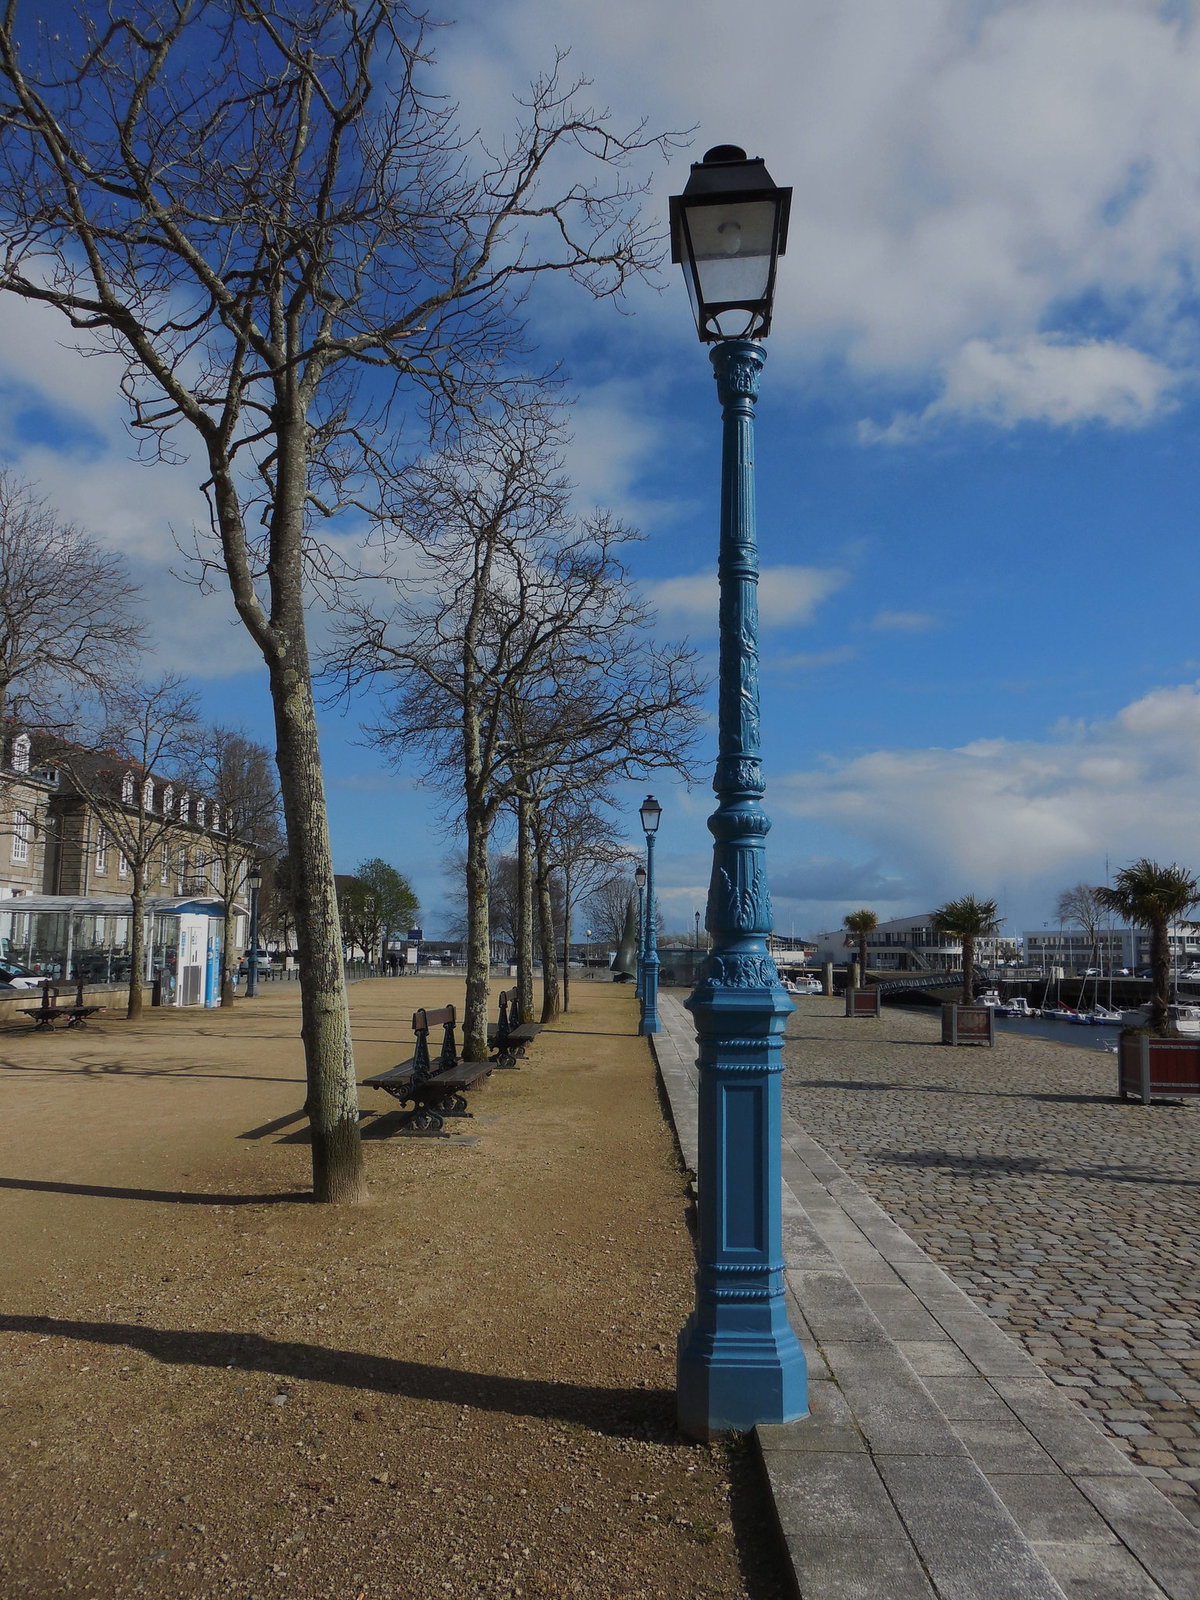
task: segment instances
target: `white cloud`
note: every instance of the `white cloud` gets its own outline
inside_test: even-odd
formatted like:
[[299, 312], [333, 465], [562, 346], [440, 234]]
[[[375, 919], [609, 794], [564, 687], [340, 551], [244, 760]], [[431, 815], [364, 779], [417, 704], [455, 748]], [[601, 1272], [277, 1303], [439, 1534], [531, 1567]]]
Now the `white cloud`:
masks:
[[[749, 10], [710, 0], [645, 5], [643, 0], [614, 0], [602, 7], [561, 0], [465, 0], [465, 20], [438, 41], [452, 81], [485, 129], [511, 122], [513, 88], [546, 63], [554, 43], [572, 45], [571, 66], [595, 78], [594, 98], [627, 124], [648, 113], [655, 128], [698, 126], [692, 149], [656, 176], [649, 205], [659, 216], [707, 145], [734, 139], [765, 158], [775, 179], [794, 187], [789, 251], [781, 266], [772, 363], [842, 356], [861, 377], [900, 388], [946, 380], [945, 406], [1006, 427], [1025, 416], [1055, 426], [1094, 418], [1119, 427], [1139, 425], [1168, 399], [1173, 374], [1196, 370], [1199, 349], [1187, 307], [1200, 261], [1200, 149], [1193, 112], [1200, 92], [1200, 35], [1190, 8], [1145, 0], [794, 0], [760, 0]], [[687, 337], [680, 285], [666, 297], [635, 296], [638, 312], [681, 341]]]
[[907, 633], [916, 633], [927, 632], [937, 625], [936, 620], [931, 614], [919, 612], [886, 610], [878, 613], [871, 622], [871, 627], [877, 631]]
[[[761, 569], [758, 596], [760, 622], [765, 626], [803, 625], [811, 621], [819, 605], [847, 583], [848, 575], [842, 570], [776, 564]], [[716, 627], [719, 591], [716, 571], [662, 579], [645, 586], [648, 597], [664, 617], [677, 617]]]
[[1113, 427], [1138, 427], [1155, 419], [1171, 402], [1180, 378], [1166, 367], [1137, 350], [1109, 341], [1087, 341], [1073, 344], [1033, 335], [1006, 349], [981, 339], [968, 340], [945, 366], [943, 393], [921, 413], [900, 413], [884, 428], [865, 421], [858, 431], [864, 442], [905, 443], [954, 418], [981, 420], [1008, 430], [1023, 422], [1043, 422], [1059, 427], [1098, 422]]
[[792, 774], [771, 783], [771, 808], [833, 827], [854, 838], [889, 872], [912, 882], [922, 903], [965, 891], [995, 894], [1003, 884], [1041, 886], [1049, 897], [1066, 882], [1101, 872], [1106, 854], [1115, 865], [1143, 855], [1200, 866], [1200, 683], [1154, 690], [1107, 721], [1033, 740], [980, 739], [957, 749], [878, 749], [818, 770]]

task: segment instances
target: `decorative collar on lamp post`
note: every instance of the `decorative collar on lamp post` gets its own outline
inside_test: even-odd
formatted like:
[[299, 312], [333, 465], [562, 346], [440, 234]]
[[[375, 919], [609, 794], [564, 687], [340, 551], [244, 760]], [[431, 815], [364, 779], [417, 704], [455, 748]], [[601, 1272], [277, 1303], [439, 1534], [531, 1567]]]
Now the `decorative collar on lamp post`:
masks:
[[694, 164], [682, 195], [670, 197], [672, 261], [682, 265], [701, 342], [710, 343], [732, 338], [760, 338], [769, 333], [778, 258], [785, 252], [792, 190], [775, 186], [761, 158], [749, 159], [739, 146], [721, 145], [708, 150], [702, 162]]

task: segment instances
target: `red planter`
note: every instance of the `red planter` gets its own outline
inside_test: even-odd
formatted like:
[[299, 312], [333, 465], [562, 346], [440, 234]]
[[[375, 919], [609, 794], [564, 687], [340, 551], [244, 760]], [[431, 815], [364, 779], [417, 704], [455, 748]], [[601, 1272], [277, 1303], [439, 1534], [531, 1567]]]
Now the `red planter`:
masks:
[[1153, 1095], [1174, 1098], [1186, 1095], [1200, 1095], [1200, 1039], [1163, 1039], [1144, 1034], [1133, 1034], [1120, 1037], [1118, 1047], [1118, 1090], [1121, 1100], [1133, 1095], [1148, 1103]]
[[847, 988], [845, 995], [846, 1008], [845, 1013], [846, 1017], [877, 1017], [881, 1016], [880, 1003], [880, 993], [878, 988]]
[[994, 1009], [988, 1006], [953, 1004], [942, 1004], [942, 1043], [953, 1045], [976, 1044], [994, 1046]]

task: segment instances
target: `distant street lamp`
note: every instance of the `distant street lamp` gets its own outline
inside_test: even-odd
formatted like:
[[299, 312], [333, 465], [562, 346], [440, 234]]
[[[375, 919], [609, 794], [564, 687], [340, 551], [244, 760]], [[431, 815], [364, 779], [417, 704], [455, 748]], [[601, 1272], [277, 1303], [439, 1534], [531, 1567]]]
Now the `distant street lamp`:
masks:
[[258, 925], [259, 897], [262, 881], [262, 872], [260, 864], [256, 860], [248, 868], [246, 880], [250, 893], [250, 946], [247, 977], [247, 998], [254, 998], [257, 993], [258, 957]]
[[673, 260], [682, 264], [701, 342], [709, 344], [724, 421], [719, 562], [720, 622], [718, 749], [714, 786], [719, 804], [708, 825], [715, 838], [707, 917], [712, 946], [688, 1005], [696, 1018], [699, 1074], [698, 1135], [698, 1250], [695, 1309], [678, 1338], [678, 1420], [683, 1433], [702, 1440], [807, 1414], [806, 1366], [785, 1310], [781, 1210], [781, 1109], [782, 1039], [791, 1006], [766, 943], [773, 926], [765, 866], [765, 836], [770, 825], [761, 807], [757, 584], [758, 566], [753, 484], [753, 417], [771, 317], [777, 263], [786, 243], [791, 191], [775, 187], [761, 160], [727, 144], [708, 151], [670, 207]]
[[654, 845], [662, 808], [653, 795], [649, 795], [640, 808], [639, 813], [646, 839], [647, 848], [645, 914], [644, 923], [642, 1009], [639, 1031], [641, 1035], [657, 1034], [660, 1030], [657, 1006], [659, 965], [656, 940], [654, 885]]
[[647, 872], [644, 864], [638, 863], [634, 875], [638, 893], [637, 973], [636, 977], [635, 996], [640, 1002], [644, 997], [644, 959], [645, 925], [644, 894], [647, 878]]

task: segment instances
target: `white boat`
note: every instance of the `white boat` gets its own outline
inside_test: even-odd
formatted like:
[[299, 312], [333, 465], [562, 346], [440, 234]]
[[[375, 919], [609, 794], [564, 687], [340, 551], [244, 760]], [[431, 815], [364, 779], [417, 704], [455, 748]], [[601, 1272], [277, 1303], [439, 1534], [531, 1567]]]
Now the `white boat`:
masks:
[[[1173, 1004], [1168, 1007], [1168, 1028], [1181, 1035], [1192, 1036], [1200, 1036], [1200, 1005]], [[1134, 1010], [1123, 1012], [1123, 1020], [1129, 1025], [1136, 1027], [1148, 1027], [1153, 1010], [1149, 1002]]]
[[998, 1008], [1003, 1004], [999, 991], [993, 988], [982, 991], [975, 1003], [980, 1005]]
[[1007, 1017], [1016, 1018], [1035, 1018], [1041, 1014], [1036, 1008], [1030, 1007], [1027, 999], [1022, 996], [1012, 998], [997, 1007], [997, 1014]]
[[1091, 1016], [1092, 1021], [1098, 1025], [1113, 1025], [1120, 1024], [1123, 1020], [1123, 1013], [1106, 1005], [1098, 1003], [1093, 1009]]

